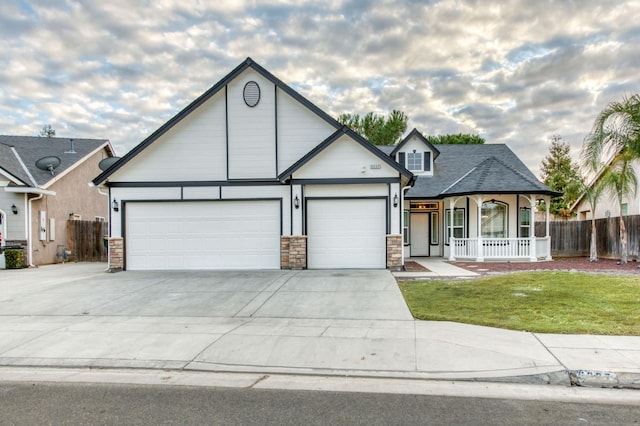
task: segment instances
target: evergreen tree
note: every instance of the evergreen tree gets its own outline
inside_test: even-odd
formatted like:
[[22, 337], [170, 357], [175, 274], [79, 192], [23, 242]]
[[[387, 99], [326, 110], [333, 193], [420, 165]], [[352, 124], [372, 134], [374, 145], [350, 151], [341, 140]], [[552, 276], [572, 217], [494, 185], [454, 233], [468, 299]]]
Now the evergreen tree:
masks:
[[562, 195], [557, 197], [551, 198], [550, 207], [550, 212], [557, 215], [565, 217], [569, 217], [571, 213], [570, 210], [571, 205], [576, 201], [581, 192], [582, 186], [582, 180], [579, 173], [579, 168], [577, 164], [573, 162], [570, 156], [570, 148], [568, 144], [564, 142], [560, 136], [554, 135], [551, 139], [551, 144], [548, 155], [543, 159], [541, 167], [541, 176], [544, 183], [551, 189], [562, 193]]
[[461, 134], [449, 134], [433, 136], [428, 136], [427, 139], [431, 144], [484, 144], [485, 142], [484, 138], [483, 138], [478, 135], [468, 134]]
[[406, 130], [407, 127], [408, 117], [401, 111], [394, 110], [386, 117], [370, 112], [361, 118], [358, 114], [342, 114], [337, 118], [340, 123], [349, 127], [357, 133], [376, 145], [392, 145], [398, 142], [400, 138]]

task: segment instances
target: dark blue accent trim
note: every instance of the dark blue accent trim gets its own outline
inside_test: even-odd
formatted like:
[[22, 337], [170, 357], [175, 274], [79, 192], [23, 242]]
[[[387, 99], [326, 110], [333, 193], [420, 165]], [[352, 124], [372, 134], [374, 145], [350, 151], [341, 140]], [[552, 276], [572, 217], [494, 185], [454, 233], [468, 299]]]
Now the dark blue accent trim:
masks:
[[344, 135], [346, 135], [358, 143], [387, 164], [403, 175], [410, 179], [414, 176], [411, 172], [396, 162], [390, 157], [385, 154], [365, 139], [346, 126], [343, 126], [335, 132], [286, 170], [278, 176], [278, 180], [285, 181], [290, 179], [293, 173], [298, 170], [326, 148]]
[[233, 180], [229, 181], [176, 181], [154, 182], [114, 182], [109, 185], [110, 188], [114, 188], [119, 187], [123, 188], [148, 187], [207, 187], [226, 186], [230, 187], [237, 186], [281, 186], [284, 184], [279, 181], [256, 181]]
[[275, 142], [274, 140], [275, 146], [275, 171], [274, 175], [278, 177], [278, 107], [277, 86], [274, 85], [274, 134]]
[[432, 145], [415, 127], [393, 150], [390, 154], [391, 157], [393, 157], [411, 138], [415, 136], [427, 146], [429, 150], [433, 152], [434, 156], [434, 161], [439, 156], [440, 152], [434, 145]]
[[226, 179], [229, 180], [229, 130], [228, 107], [228, 87], [229, 86], [225, 85], [225, 146], [226, 154], [225, 152], [226, 160]]
[[102, 173], [92, 181], [96, 186], [102, 183], [116, 171], [178, 123], [196, 109], [216, 94], [231, 81], [248, 68], [251, 68], [273, 83], [282, 90], [309, 109], [336, 129], [340, 128], [340, 123], [291, 88], [248, 57], [248, 58], [244, 61], [217, 83], [154, 132], [130, 151], [111, 167]]
[[293, 179], [288, 182], [294, 184], [377, 184], [400, 183], [400, 178], [394, 178], [396, 177], [392, 178], [343, 178], [321, 179]]

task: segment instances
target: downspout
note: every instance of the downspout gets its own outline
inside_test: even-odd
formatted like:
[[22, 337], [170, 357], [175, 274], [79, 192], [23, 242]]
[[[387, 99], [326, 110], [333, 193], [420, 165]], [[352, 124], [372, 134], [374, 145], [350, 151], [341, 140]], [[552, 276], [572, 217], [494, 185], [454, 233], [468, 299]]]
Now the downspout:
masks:
[[28, 228], [27, 241], [28, 249], [29, 267], [38, 267], [33, 264], [33, 249], [32, 226], [32, 202], [43, 198], [44, 194], [41, 193], [36, 197], [28, 200]]

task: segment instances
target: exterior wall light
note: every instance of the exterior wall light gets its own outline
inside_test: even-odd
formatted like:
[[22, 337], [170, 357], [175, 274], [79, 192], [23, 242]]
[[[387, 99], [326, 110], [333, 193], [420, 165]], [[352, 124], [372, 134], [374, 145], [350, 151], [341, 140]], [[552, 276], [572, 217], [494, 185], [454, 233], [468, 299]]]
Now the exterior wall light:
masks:
[[114, 199], [112, 203], [112, 208], [114, 212], [118, 212], [119, 210], [119, 205], [116, 199]]
[[18, 209], [16, 205], [14, 203], [11, 207], [11, 210], [14, 215], [17, 215], [18, 213]]
[[298, 196], [296, 195], [294, 199], [294, 206], [297, 210], [300, 206], [300, 201]]
[[398, 193], [396, 193], [393, 198], [393, 208], [398, 207], [399, 202], [399, 198], [397, 194]]

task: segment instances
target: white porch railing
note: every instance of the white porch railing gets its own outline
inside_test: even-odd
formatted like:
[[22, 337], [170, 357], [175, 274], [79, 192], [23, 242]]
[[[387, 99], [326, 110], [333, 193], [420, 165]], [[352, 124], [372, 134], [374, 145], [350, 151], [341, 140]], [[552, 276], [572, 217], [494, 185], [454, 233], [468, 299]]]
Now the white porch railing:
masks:
[[[451, 238], [450, 243], [450, 248], [453, 258], [482, 260], [487, 259], [531, 259], [531, 238], [526, 238]], [[548, 258], [550, 254], [549, 241], [549, 237], [536, 237], [535, 248], [535, 258]]]

